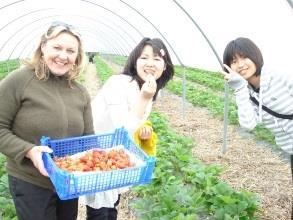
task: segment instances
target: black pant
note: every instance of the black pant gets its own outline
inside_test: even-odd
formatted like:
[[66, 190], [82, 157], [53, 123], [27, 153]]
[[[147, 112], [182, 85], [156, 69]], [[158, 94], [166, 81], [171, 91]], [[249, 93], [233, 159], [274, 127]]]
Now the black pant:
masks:
[[60, 200], [57, 194], [53, 191], [49, 189], [43, 188], [30, 183], [24, 181], [9, 175], [9, 186], [12, 197], [14, 201], [15, 206], [17, 215], [19, 220], [76, 220], [78, 212], [78, 199]]
[[116, 208], [119, 203], [120, 199], [120, 195], [119, 194], [118, 199], [114, 205], [114, 208], [108, 208], [104, 207], [97, 209], [93, 208], [89, 206], [86, 206], [87, 212], [87, 220], [117, 220], [117, 215], [118, 213]]

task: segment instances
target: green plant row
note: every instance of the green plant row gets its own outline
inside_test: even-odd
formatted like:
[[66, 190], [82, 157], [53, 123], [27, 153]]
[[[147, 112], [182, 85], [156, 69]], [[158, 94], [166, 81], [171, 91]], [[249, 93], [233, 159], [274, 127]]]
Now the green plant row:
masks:
[[[224, 102], [224, 97], [221, 97], [211, 91], [203, 90], [187, 82], [185, 86], [186, 97], [187, 101], [191, 103], [195, 106], [204, 107], [210, 110], [211, 113], [221, 119], [223, 119], [224, 115], [223, 116]], [[229, 101], [229, 109], [228, 107], [229, 115], [229, 121], [230, 123], [235, 125], [239, 124], [238, 122], [236, 105], [233, 101]], [[182, 96], [183, 89], [182, 87], [182, 83], [178, 81], [170, 81], [167, 85], [167, 89], [177, 95]]]
[[100, 56], [103, 58], [107, 60], [112, 60], [110, 61], [118, 65], [123, 66], [124, 66], [128, 58], [127, 56], [118, 55], [112, 54], [101, 54]]
[[0, 80], [1, 80], [7, 76], [5, 75], [7, 75], [12, 71], [16, 69], [20, 66], [20, 63], [18, 59], [13, 59], [15, 60], [0, 61]]
[[192, 149], [194, 145], [191, 139], [178, 135], [170, 129], [165, 118], [157, 113], [152, 113], [151, 120], [158, 135], [159, 139], [157, 146], [157, 160], [152, 182], [147, 185], [136, 187], [133, 189], [139, 197], [131, 201], [131, 206], [135, 211], [139, 220], [174, 220], [215, 219], [220, 220], [235, 219], [256, 219], [259, 212], [259, 201], [255, 194], [245, 190], [237, 192], [225, 183], [219, 180], [219, 173], [223, 170], [219, 166], [211, 165], [208, 166], [204, 165], [198, 160], [192, 156]]
[[[9, 190], [8, 183], [8, 176], [5, 169], [5, 165], [6, 161], [5, 156], [0, 153], [0, 219], [3, 220], [15, 220], [17, 219], [14, 204]], [[20, 63], [18, 59], [13, 60], [1, 61], [0, 62], [0, 80], [4, 79], [10, 72], [16, 69], [20, 66]]]
[[118, 65], [123, 66], [124, 66], [126, 62], [128, 57], [126, 56], [114, 55], [110, 55], [110, 57], [111, 61]]
[[102, 57], [96, 56], [95, 59], [96, 68], [97, 74], [98, 74], [100, 79], [102, 82], [103, 83], [105, 82], [107, 78], [113, 74], [113, 70], [100, 58]]
[[9, 191], [8, 182], [8, 176], [6, 172], [5, 167], [6, 160], [4, 155], [0, 154], [0, 219], [3, 220], [17, 220], [16, 213], [12, 198]]
[[180, 66], [176, 66], [175, 68], [176, 76], [182, 77], [184, 73], [186, 78], [186, 79], [192, 82], [194, 82], [208, 87], [213, 90], [221, 92], [225, 91], [224, 90], [224, 86], [225, 82], [223, 76], [218, 72], [213, 72], [200, 69], [196, 68], [186, 67], [184, 68]]

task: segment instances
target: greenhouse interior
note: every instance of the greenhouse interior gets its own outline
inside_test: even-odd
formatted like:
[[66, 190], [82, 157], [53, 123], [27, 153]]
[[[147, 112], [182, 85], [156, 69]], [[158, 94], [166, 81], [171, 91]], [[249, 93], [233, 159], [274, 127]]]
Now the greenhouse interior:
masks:
[[[203, 0], [192, 1], [184, 0], [9, 0], [0, 0], [0, 122], [0, 196], [0, 220], [29, 219], [26, 208], [33, 212], [41, 207], [35, 199], [46, 199], [46, 195], [36, 197], [25, 194], [26, 200], [17, 194], [17, 184], [26, 183], [51, 192], [60, 202], [73, 198], [77, 205], [77, 220], [87, 219], [88, 206], [94, 204], [116, 212], [117, 217], [101, 219], [136, 220], [236, 220], [241, 219], [288, 220], [293, 218], [293, 80], [292, 72], [293, 0], [225, 0], [221, 1]], [[73, 145], [81, 145], [82, 140], [95, 142], [96, 147], [107, 148], [109, 142], [115, 151], [103, 149], [103, 156], [129, 158], [128, 166], [119, 168], [115, 161], [110, 168], [94, 170], [64, 170], [53, 156], [58, 150], [57, 142], [69, 137]], [[98, 128], [112, 112], [121, 118], [118, 126], [107, 129]], [[89, 164], [96, 151], [91, 148], [93, 155], [83, 154], [78, 163]], [[72, 145], [62, 145], [60, 160], [73, 160], [78, 157], [70, 156], [62, 150]], [[132, 88], [124, 88], [124, 78], [120, 75], [129, 75]], [[35, 211], [41, 219], [53, 219], [39, 211]], [[116, 196], [113, 204], [105, 198], [111, 194]], [[154, 147], [154, 151], [150, 154], [143, 146]], [[67, 88], [60, 87], [66, 77]], [[256, 104], [252, 101], [253, 96], [260, 97]], [[115, 129], [109, 141], [107, 134]], [[118, 144], [124, 145], [122, 154]], [[64, 106], [58, 104], [64, 97]], [[49, 189], [45, 182], [56, 188]], [[90, 203], [89, 198], [100, 200]], [[135, 92], [124, 99], [128, 92]], [[122, 106], [125, 100], [130, 106]], [[64, 121], [67, 126], [58, 127]], [[42, 136], [52, 137], [45, 141]], [[87, 136], [95, 134], [98, 139]], [[103, 186], [98, 185], [106, 178]], [[29, 72], [31, 76], [20, 75]], [[148, 104], [142, 103], [148, 97]], [[120, 155], [111, 156], [114, 151]], [[136, 126], [130, 129], [135, 120]], [[32, 112], [34, 108], [40, 112]]]

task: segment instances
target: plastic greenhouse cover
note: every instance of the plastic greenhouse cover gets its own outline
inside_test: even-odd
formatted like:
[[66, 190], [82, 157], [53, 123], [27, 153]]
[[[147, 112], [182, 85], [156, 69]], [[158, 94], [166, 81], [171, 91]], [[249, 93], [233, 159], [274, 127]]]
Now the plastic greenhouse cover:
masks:
[[199, 26], [210, 42], [221, 59], [225, 45], [231, 40], [241, 36], [250, 38], [259, 46], [263, 53], [265, 64], [282, 72], [288, 72], [292, 66], [293, 37], [292, 24], [293, 20], [292, 7], [292, 0], [273, 0], [269, 1], [263, 0], [224, 0], [220, 1], [212, 0], [131, 0], [125, 1], [113, 0], [6, 0], [0, 0], [0, 60], [29, 57], [38, 41], [40, 36], [48, 27], [52, 21], [60, 20], [74, 25], [79, 29], [87, 51], [128, 55], [131, 50], [144, 36], [151, 37], [160, 37], [165, 41], [171, 53], [174, 63], [197, 67], [212, 70], [221, 70], [220, 64], [211, 48], [201, 33], [188, 16], [178, 5], [182, 6]]

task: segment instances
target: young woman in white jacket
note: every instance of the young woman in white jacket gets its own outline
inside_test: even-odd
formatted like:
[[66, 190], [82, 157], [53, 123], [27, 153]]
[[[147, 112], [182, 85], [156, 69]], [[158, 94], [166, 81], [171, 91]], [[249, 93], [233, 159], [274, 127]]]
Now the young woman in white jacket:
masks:
[[[109, 78], [92, 102], [92, 108], [95, 133], [101, 133], [108, 132], [123, 126], [129, 131], [131, 136], [137, 128], [141, 126], [148, 117], [151, 111], [153, 102], [156, 100], [158, 93], [174, 75], [174, 68], [170, 56], [164, 43], [158, 38], [152, 39], [148, 38], [144, 38], [134, 49], [129, 56], [125, 67], [121, 74], [114, 75]], [[117, 219], [117, 212], [116, 207], [119, 202], [119, 194], [123, 192], [123, 188], [98, 193], [81, 198], [81, 201], [87, 205], [87, 220], [96, 220], [100, 219], [107, 220], [113, 220]], [[152, 130], [148, 126], [140, 131], [140, 139], [147, 139], [151, 136]]]
[[240, 125], [250, 130], [254, 128], [258, 123], [262, 123], [270, 130], [274, 133], [276, 142], [282, 149], [290, 155], [291, 161], [292, 179], [293, 177], [293, 98], [293, 77], [279, 74], [272, 74], [264, 70], [263, 69], [263, 59], [261, 51], [250, 39], [240, 37], [228, 43], [223, 54], [223, 60], [227, 73], [223, 73], [231, 88], [235, 89], [236, 104], [237, 102], [239, 121]]

